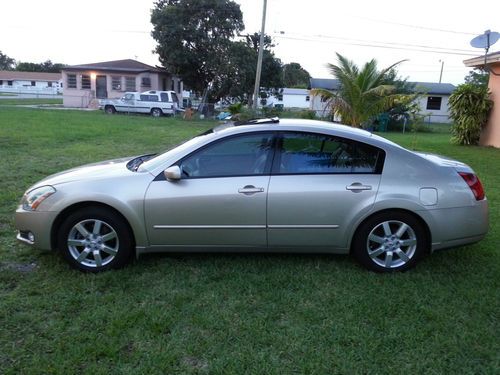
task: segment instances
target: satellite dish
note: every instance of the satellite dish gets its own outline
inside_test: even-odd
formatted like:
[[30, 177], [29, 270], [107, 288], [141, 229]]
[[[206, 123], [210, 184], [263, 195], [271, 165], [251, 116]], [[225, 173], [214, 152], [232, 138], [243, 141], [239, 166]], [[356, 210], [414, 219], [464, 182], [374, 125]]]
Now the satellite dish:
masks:
[[483, 48], [487, 50], [500, 39], [500, 33], [496, 32], [491, 32], [490, 30], [486, 30], [483, 34], [476, 37], [472, 39], [470, 43], [472, 47], [477, 48]]

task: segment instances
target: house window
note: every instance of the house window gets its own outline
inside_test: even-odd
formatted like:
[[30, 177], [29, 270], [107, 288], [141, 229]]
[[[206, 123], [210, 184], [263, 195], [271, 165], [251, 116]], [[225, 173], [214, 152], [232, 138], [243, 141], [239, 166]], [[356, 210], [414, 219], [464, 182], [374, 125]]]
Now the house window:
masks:
[[31, 86], [36, 86], [36, 81], [31, 81]]
[[12, 80], [8, 80], [10, 81], [7, 81], [8, 86], [12, 86], [13, 85], [13, 81]]
[[141, 86], [143, 87], [150, 88], [151, 86], [151, 78], [149, 77], [142, 77], [141, 82]]
[[112, 83], [112, 90], [121, 91], [121, 85], [122, 87], [121, 80], [122, 80], [120, 76], [113, 76], [111, 77]]
[[53, 83], [51, 82], [47, 82], [47, 87], [51, 88], [52, 86], [53, 88]]
[[84, 89], [89, 89], [91, 88], [91, 84], [90, 75], [82, 75], [81, 80], [81, 88]]
[[276, 97], [278, 101], [283, 101], [283, 94], [278, 94]]
[[307, 102], [310, 101], [310, 97], [308, 94], [305, 99]]
[[126, 91], [135, 91], [136, 89], [136, 81], [135, 77], [125, 77], [125, 85]]
[[429, 96], [427, 99], [427, 110], [439, 110], [441, 109], [442, 97], [433, 97]]
[[3, 85], [3, 80], [0, 80], [0, 86]]
[[76, 74], [68, 74], [67, 77], [67, 87], [70, 88], [77, 88], [77, 85]]

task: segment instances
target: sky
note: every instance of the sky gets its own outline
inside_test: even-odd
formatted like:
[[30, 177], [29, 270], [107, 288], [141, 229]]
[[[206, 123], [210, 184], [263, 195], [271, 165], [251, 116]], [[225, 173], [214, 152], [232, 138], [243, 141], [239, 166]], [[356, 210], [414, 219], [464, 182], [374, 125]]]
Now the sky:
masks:
[[[443, 65], [442, 82], [457, 84], [462, 83], [469, 70], [463, 66], [463, 60], [484, 54], [484, 50], [472, 48], [469, 43], [471, 39], [489, 29], [500, 32], [500, 1], [485, 0], [481, 2], [441, 0], [398, 1], [386, 0], [370, 1], [300, 0], [268, 0], [266, 26], [266, 32], [272, 36], [276, 45], [274, 49], [275, 55], [285, 63], [298, 62], [315, 78], [332, 78], [326, 64], [336, 62], [336, 53], [340, 53], [360, 65], [375, 58], [381, 69], [401, 60], [407, 60], [398, 67], [399, 75], [411, 81], [426, 82], [438, 82]], [[41, 62], [47, 60], [71, 65], [131, 58], [153, 65], [159, 64], [158, 58], [153, 52], [156, 43], [151, 36], [150, 12], [154, 4], [154, 0], [37, 0], [3, 1], [0, 6], [0, 12], [3, 16], [0, 25], [0, 51], [19, 61], [28, 62]], [[241, 6], [247, 33], [257, 32], [261, 27], [263, 0], [236, 0]], [[500, 50], [500, 41], [489, 50], [494, 52]]]

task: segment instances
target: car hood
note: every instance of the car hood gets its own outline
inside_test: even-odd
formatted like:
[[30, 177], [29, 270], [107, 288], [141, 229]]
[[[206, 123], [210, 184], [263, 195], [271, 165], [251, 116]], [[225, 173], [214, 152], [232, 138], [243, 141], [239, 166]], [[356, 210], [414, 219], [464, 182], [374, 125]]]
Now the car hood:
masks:
[[84, 165], [51, 175], [38, 182], [28, 190], [45, 185], [56, 185], [76, 181], [83, 180], [108, 178], [136, 173], [127, 169], [127, 162], [134, 158], [132, 157], [123, 158], [110, 160]]

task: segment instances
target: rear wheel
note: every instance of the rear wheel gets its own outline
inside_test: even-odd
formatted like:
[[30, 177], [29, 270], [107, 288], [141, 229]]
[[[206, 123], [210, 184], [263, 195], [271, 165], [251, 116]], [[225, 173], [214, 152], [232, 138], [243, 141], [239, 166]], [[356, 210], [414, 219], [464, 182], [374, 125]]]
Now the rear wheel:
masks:
[[160, 117], [163, 113], [161, 109], [157, 108], [153, 108], [151, 111], [151, 116], [156, 117]]
[[352, 249], [353, 253], [359, 262], [367, 268], [377, 272], [384, 272], [403, 271], [413, 267], [426, 251], [427, 244], [426, 233], [423, 226], [419, 220], [410, 214], [403, 212], [384, 212], [373, 216], [360, 225], [353, 240], [353, 245]]
[[117, 111], [116, 110], [113, 106], [109, 105], [107, 106], [105, 106], [105, 113], [109, 114], [113, 114]]
[[133, 253], [133, 239], [127, 224], [119, 215], [100, 207], [88, 207], [69, 215], [63, 223], [58, 234], [58, 246], [64, 258], [72, 267], [89, 272], [98, 272], [113, 268], [121, 268], [130, 260]]

